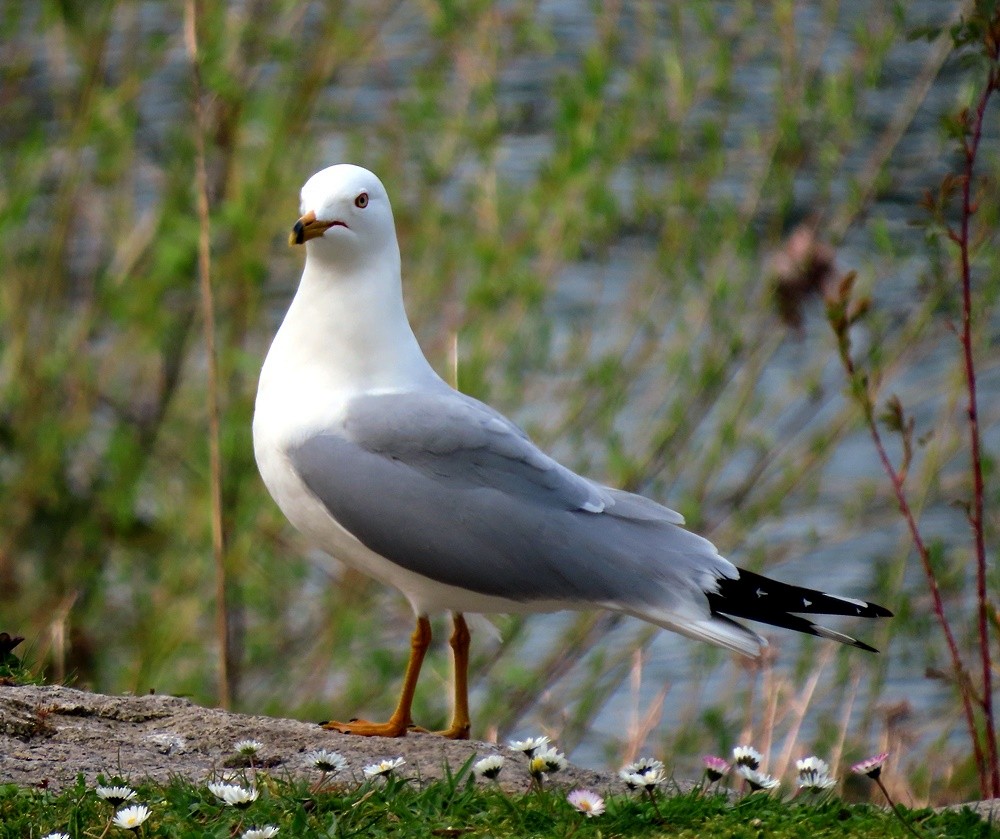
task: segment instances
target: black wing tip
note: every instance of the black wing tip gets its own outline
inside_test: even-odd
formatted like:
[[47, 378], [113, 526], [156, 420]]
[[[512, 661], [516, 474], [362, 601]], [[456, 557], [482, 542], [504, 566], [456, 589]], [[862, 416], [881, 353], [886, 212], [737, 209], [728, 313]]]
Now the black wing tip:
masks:
[[893, 617], [892, 611], [878, 604], [787, 584], [739, 568], [739, 578], [720, 578], [717, 591], [706, 593], [712, 613], [747, 619], [828, 639], [878, 655], [879, 650], [846, 634], [814, 623], [802, 615], [818, 615], [875, 618]]
[[[814, 609], [801, 609], [801, 613], [811, 614], [840, 615], [870, 619], [894, 617], [894, 613], [886, 607], [876, 603], [860, 600], [849, 599], [823, 592], [816, 592], [823, 601]], [[835, 602], [840, 601], [846, 605], [842, 608], [831, 607], [831, 601]]]
[[824, 592], [778, 581], [738, 567], [739, 576], [735, 578], [719, 578], [717, 594], [725, 603], [736, 603], [752, 611], [778, 611], [796, 614], [835, 615], [870, 618], [893, 617], [893, 612], [882, 605], [859, 599]]

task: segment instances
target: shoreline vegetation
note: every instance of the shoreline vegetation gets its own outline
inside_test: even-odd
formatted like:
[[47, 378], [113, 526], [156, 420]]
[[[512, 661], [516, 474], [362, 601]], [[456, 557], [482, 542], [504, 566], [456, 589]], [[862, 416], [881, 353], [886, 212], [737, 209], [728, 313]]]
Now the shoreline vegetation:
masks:
[[[0, 137], [0, 482], [0, 678], [76, 685], [108, 693], [167, 691], [245, 711], [318, 720], [335, 708], [385, 716], [412, 619], [402, 598], [310, 551], [266, 496], [251, 455], [250, 424], [257, 372], [300, 267], [284, 243], [304, 175], [338, 159], [365, 163], [390, 187], [402, 245], [408, 312], [430, 360], [462, 389], [516, 418], [541, 445], [584, 474], [664, 501], [741, 565], [884, 603], [898, 615], [875, 630], [879, 657], [778, 637], [762, 661], [748, 663], [612, 616], [499, 617], [494, 631], [480, 626], [470, 688], [478, 735], [502, 741], [544, 728], [570, 756], [610, 767], [652, 752], [695, 775], [700, 757], [754, 742], [778, 776], [790, 777], [798, 755], [817, 754], [838, 767], [887, 751], [886, 794], [902, 804], [938, 804], [1000, 795], [996, 715], [998, 533], [1000, 377], [995, 348], [1000, 286], [999, 6], [992, 0], [923, 3], [779, 0], [769, 4], [558, 4], [544, 13], [530, 4], [289, 3], [281, 0], [213, 4], [70, 0], [52, 4], [7, 4], [0, 18], [4, 72]], [[447, 690], [418, 691], [413, 716], [433, 729], [447, 722]], [[426, 685], [446, 682], [447, 651], [431, 649]], [[611, 806], [571, 828], [583, 835], [611, 812]], [[178, 800], [207, 807], [189, 788]]]

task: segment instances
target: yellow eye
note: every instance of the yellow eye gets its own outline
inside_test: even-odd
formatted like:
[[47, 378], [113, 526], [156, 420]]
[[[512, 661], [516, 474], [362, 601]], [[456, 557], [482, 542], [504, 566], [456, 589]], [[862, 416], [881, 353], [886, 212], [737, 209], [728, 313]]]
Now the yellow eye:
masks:
[[355, 202], [356, 207], [363, 209], [367, 206], [369, 201], [369, 197], [367, 193], [363, 192], [356, 197]]

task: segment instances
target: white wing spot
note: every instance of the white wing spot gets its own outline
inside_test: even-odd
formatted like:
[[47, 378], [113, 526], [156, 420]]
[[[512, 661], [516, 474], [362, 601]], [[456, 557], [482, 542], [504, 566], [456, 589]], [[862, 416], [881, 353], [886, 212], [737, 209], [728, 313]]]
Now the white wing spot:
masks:
[[827, 592], [826, 596], [845, 602], [860, 608], [866, 608], [869, 604], [865, 601], [853, 598], [829, 594]]
[[804, 598], [803, 599], [803, 605], [804, 607], [808, 607], [812, 605], [812, 602]]
[[758, 598], [759, 598], [768, 594], [769, 593], [765, 591], [759, 588], [755, 592]]

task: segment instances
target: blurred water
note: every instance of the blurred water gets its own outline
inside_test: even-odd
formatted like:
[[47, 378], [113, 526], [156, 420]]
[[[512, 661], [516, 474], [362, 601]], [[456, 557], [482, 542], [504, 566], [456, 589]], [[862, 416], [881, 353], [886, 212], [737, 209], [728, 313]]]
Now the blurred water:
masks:
[[[863, 598], [873, 557], [892, 555], [906, 536], [901, 520], [855, 534], [843, 532], [842, 487], [885, 480], [866, 432], [847, 437], [824, 471], [820, 495], [783, 522], [761, 527], [754, 537], [757, 544], [801, 543], [810, 539], [816, 547], [784, 567], [777, 576]], [[733, 672], [714, 667], [700, 685], [693, 685], [691, 643], [661, 631], [646, 652], [641, 689], [632, 696], [627, 683], [611, 697], [572, 755], [583, 764], [602, 765], [608, 761], [603, 744], [623, 737], [625, 723], [653, 700], [663, 686], [671, 686], [660, 724], [673, 728], [686, 724], [692, 689], [715, 702], [732, 686]], [[564, 69], [594, 36], [594, 17], [577, 2], [543, 3], [559, 45], [549, 61], [510, 65], [500, 81], [499, 100], [536, 115], [538, 129], [504, 136], [498, 157], [501, 176], [516, 183], [530, 181], [552, 148], [552, 137], [546, 132], [548, 101], [538, 81]], [[910, 226], [916, 201], [925, 189], [933, 189], [954, 161], [938, 157], [940, 116], [954, 107], [957, 77], [946, 67], [895, 152], [896, 177], [891, 191], [878, 201], [869, 214], [883, 219], [901, 254], [918, 244], [921, 233]], [[568, 266], [548, 307], [554, 321], [554, 352], [569, 341], [577, 318], [598, 305], [613, 310], [626, 292], [628, 279], [654, 259], [654, 243], [637, 237], [614, 242], [605, 261], [582, 261]], [[880, 698], [887, 704], [902, 700], [909, 703], [918, 729], [931, 722], [950, 690], [941, 682], [924, 677], [925, 657], [918, 642], [898, 642], [888, 653], [888, 677]], [[866, 95], [867, 136], [875, 136], [920, 71], [929, 46], [900, 44], [893, 52], [880, 87]], [[955, 365], [950, 346], [917, 364], [897, 383], [900, 394], [919, 419], [933, 415]], [[882, 278], [874, 292], [878, 308], [905, 320], [926, 263], [917, 255], [880, 263]], [[776, 395], [817, 359], [830, 356], [829, 335], [813, 329], [796, 342], [786, 342], [763, 375], [763, 388], [773, 387]], [[774, 72], [770, 67], [742, 68], [740, 82], [750, 93], [741, 112], [730, 122], [727, 130], [736, 134], [765, 129], [773, 118]], [[853, 58], [856, 14], [864, 14], [864, 4], [846, 3], [821, 61], [830, 70]], [[877, 248], [868, 227], [852, 226], [837, 251], [839, 269], [864, 268]], [[960, 510], [943, 506], [924, 510], [921, 523], [928, 538], [960, 532], [967, 526]], [[571, 619], [563, 614], [534, 618], [532, 649], [547, 649]], [[751, 175], [733, 168], [716, 186], [719, 196], [740, 197]], [[981, 404], [995, 406], [1000, 384], [996, 371], [985, 369], [980, 387]], [[628, 620], [603, 639], [608, 649], [632, 642], [637, 628]], [[797, 5], [797, 25], [804, 34], [820, 24], [820, 13], [807, 4]], [[602, 335], [600, 321], [593, 345], [597, 352], [616, 343], [615, 320], [608, 318]], [[843, 389], [843, 372], [833, 358], [822, 376], [828, 392]], [[929, 19], [948, 11], [940, 4], [925, 2], [908, 6], [914, 19]], [[797, 193], [799, 215], [804, 218], [811, 212], [813, 184], [803, 180]], [[869, 149], [862, 147], [845, 162], [845, 171], [860, 171]], [[997, 443], [996, 412], [988, 410], [986, 438]], [[814, 704], [818, 712], [835, 713], [821, 688]], [[997, 147], [998, 125], [988, 125], [986, 147]], [[552, 691], [568, 690], [584, 676], [577, 672]], [[843, 199], [847, 179], [833, 185], [833, 199]], [[801, 735], [806, 741], [815, 733], [809, 716]], [[530, 420], [545, 408], [536, 405], [519, 418]], [[662, 175], [652, 166], [642, 177], [654, 180]], [[632, 183], [634, 172], [621, 172], [622, 183]], [[779, 661], [778, 668], [787, 674], [793, 663]], [[962, 734], [950, 738], [960, 751]], [[869, 686], [861, 685], [858, 708]], [[626, 190], [616, 197], [628, 207]], [[356, 94], [361, 102], [376, 94]]]
[[[781, 521], [762, 523], [748, 546], [726, 546], [731, 558], [738, 562], [758, 546], [812, 545], [784, 565], [776, 576], [864, 598], [872, 559], [895, 553], [905, 533], [897, 519], [856, 533], [843, 532], [844, 488], [885, 481], [866, 433], [860, 432], [845, 439], [824, 470], [817, 495], [789, 505], [793, 513]], [[554, 79], [577, 68], [580, 55], [596, 38], [596, 4], [575, 0], [547, 0], [536, 5], [535, 18], [552, 36], [552, 50], [528, 51], [503, 63], [495, 92], [499, 111], [520, 116], [502, 137], [495, 157], [500, 177], [511, 184], [530, 184], [553, 150], [556, 101], [550, 90]], [[926, 265], [916, 249], [921, 234], [909, 225], [917, 198], [955, 164], [940, 155], [940, 116], [953, 108], [960, 76], [947, 65], [894, 153], [894, 182], [868, 214], [883, 219], [901, 257], [880, 259], [875, 298], [879, 310], [905, 321]], [[376, 62], [345, 67], [327, 93], [326, 106], [336, 117], [326, 133], [322, 155], [327, 163], [344, 160], [356, 127], [376, 123], [412, 88], [412, 77], [427, 55], [428, 31], [420, 5], [400, 3], [379, 33], [384, 50]], [[572, 754], [576, 762], [605, 765], [604, 743], [621, 738], [630, 714], [647, 706], [665, 685], [671, 686], [660, 726], [675, 728], [686, 724], [693, 692], [716, 703], [744, 673], [735, 668], [708, 667], [701, 683], [695, 677], [703, 654], [688, 640], [660, 631], [645, 653], [642, 687], [632, 696], [627, 682], [612, 696]], [[621, 320], [614, 315], [624, 307], [631, 279], [655, 266], [656, 241], [632, 232], [610, 244], [604, 258], [573, 261], [564, 268], [546, 308], [553, 325], [552, 354], [562, 356], [579, 322], [585, 318], [597, 329], [590, 348], [596, 355], [617, 345]], [[761, 376], [759, 388], [784, 404], [788, 389], [805, 370], [820, 366], [824, 390], [835, 394], [844, 388], [843, 373], [831, 355], [827, 330], [817, 328], [783, 344]], [[138, 100], [147, 154], [156, 159], [188, 105], [176, 95], [188, 73], [181, 43], [174, 41], [177, 61], [166, 61]], [[865, 92], [860, 136], [877, 137], [922, 68], [931, 45], [897, 43], [878, 86]], [[765, 133], [775, 120], [776, 72], [771, 62], [741, 65], [738, 83], [746, 95], [725, 125], [729, 146], [742, 149], [745, 136]], [[905, 698], [923, 721], [931, 718], [945, 693], [941, 683], [924, 678], [922, 650], [900, 642], [888, 651], [888, 680], [882, 692], [886, 703]], [[901, 398], [922, 417], [932, 417], [954, 367], [947, 347], [906, 371], [898, 383]], [[865, 1], [843, 2], [819, 62], [830, 73], [855, 59], [858, 24], [869, 10]], [[841, 270], [869, 266], [878, 250], [869, 226], [852, 226], [836, 252]], [[984, 438], [994, 451], [1000, 447], [998, 404], [1000, 368], [983, 370], [980, 395], [984, 410]], [[627, 214], [632, 200], [629, 185], [638, 179], [654, 185], [666, 176], [649, 161], [628, 161], [611, 179], [620, 207]], [[571, 618], [565, 615], [535, 617], [527, 658], [552, 647]], [[923, 525], [929, 535], [954, 533], [966, 527], [961, 511], [945, 506], [924, 510]], [[734, 164], [713, 186], [717, 199], [740, 201], [755, 173]], [[480, 168], [463, 161], [444, 188], [454, 206], [460, 209]], [[796, 29], [805, 39], [824, 28], [825, 4], [796, 3]], [[169, 36], [175, 20], [166, 5], [146, 3], [140, 6], [145, 29]], [[832, 184], [832, 202], [845, 199], [849, 175], [861, 171], [870, 148], [861, 143], [843, 164], [845, 177]], [[807, 218], [815, 207], [817, 184], [805, 177], [796, 183], [795, 218]], [[922, 0], [907, 4], [907, 18], [933, 20], [949, 13], [951, 4]], [[624, 620], [601, 642], [609, 649], [628, 647], [641, 629], [636, 621]], [[521, 423], [545, 422], [547, 405], [535, 402], [516, 417]], [[290, 272], [276, 297], [272, 320], [282, 317], [294, 277]], [[623, 417], [622, 429], [638, 431], [648, 419], [638, 405]], [[737, 457], [722, 478], [736, 483], [751, 464]], [[641, 24], [625, 11], [621, 49], [631, 48], [630, 30]], [[995, 150], [1000, 140], [1000, 124], [987, 122], [985, 146]], [[733, 13], [734, 3], [711, 4], [721, 28]], [[138, 209], [159, 197], [154, 183], [140, 189]], [[585, 677], [577, 670], [551, 691], [570, 690]], [[823, 423], [835, 405], [822, 407], [812, 422]], [[575, 454], [557, 441], [553, 453], [566, 458]], [[794, 664], [786, 658], [778, 663], [787, 672]], [[830, 711], [820, 698], [817, 709]], [[608, 316], [593, 318], [596, 308]]]

